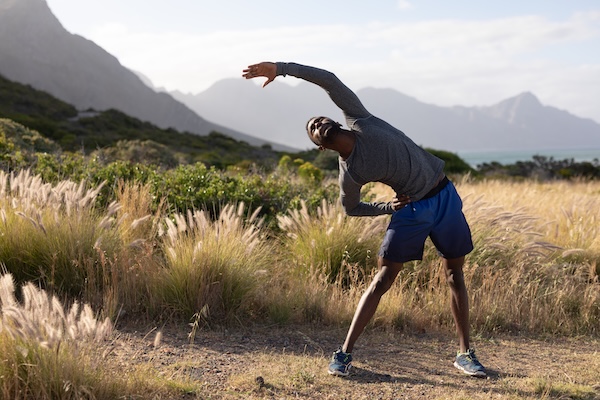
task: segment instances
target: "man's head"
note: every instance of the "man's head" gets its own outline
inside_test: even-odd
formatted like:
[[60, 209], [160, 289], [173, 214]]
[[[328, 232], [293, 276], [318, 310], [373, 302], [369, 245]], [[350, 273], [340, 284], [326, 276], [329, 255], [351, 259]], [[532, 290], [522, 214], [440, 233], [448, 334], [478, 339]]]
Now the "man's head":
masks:
[[327, 117], [320, 116], [311, 118], [307, 123], [306, 128], [309, 138], [320, 148], [328, 148], [328, 144], [330, 144], [336, 135], [341, 129], [341, 124]]

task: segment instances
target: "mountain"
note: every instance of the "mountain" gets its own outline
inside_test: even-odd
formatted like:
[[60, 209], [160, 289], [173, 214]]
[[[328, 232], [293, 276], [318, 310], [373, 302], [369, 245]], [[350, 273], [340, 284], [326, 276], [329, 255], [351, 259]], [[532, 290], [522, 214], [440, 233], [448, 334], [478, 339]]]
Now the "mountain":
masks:
[[565, 111], [549, 106], [545, 106], [531, 93], [526, 92], [489, 107], [468, 107], [458, 106], [445, 108], [426, 104], [416, 101], [407, 101], [405, 96], [396, 91], [387, 89], [365, 89], [358, 92], [366, 107], [392, 124], [399, 127], [418, 142], [431, 147], [448, 149], [453, 151], [468, 150], [480, 151], [485, 150], [541, 150], [594, 147], [600, 148], [600, 125], [592, 120], [577, 117]]
[[269, 147], [252, 145], [214, 131], [208, 135], [200, 135], [168, 129], [163, 129], [115, 110], [79, 112], [76, 108], [44, 92], [23, 84], [5, 79], [0, 74], [0, 168], [9, 169], [30, 167], [37, 159], [36, 153], [45, 153], [50, 157], [59, 156], [63, 151], [89, 155], [97, 162], [103, 164], [118, 160], [149, 164], [165, 168], [171, 168], [181, 164], [203, 163], [220, 169], [235, 165], [239, 168], [249, 164], [269, 168], [277, 163], [282, 154]]
[[174, 98], [189, 106], [193, 110], [201, 110], [215, 121], [227, 121], [233, 129], [239, 129], [243, 127], [248, 134], [279, 143], [283, 143], [299, 149], [314, 148], [307, 136], [305, 129], [306, 123], [310, 117], [324, 113], [342, 119], [342, 114], [332, 103], [323, 90], [311, 84], [303, 82], [295, 87], [276, 81], [264, 89], [254, 82], [241, 79], [227, 79], [219, 81], [200, 94], [195, 95], [178, 92], [171, 92]]
[[[152, 89], [149, 82], [120, 64], [118, 60], [91, 41], [66, 31], [52, 13], [45, 0], [0, 0], [0, 74], [13, 81], [31, 85], [83, 110], [91, 108], [97, 110], [117, 109], [126, 114], [165, 129], [171, 127], [179, 131], [202, 135], [217, 131], [255, 146], [270, 144], [277, 150], [290, 151], [314, 147], [305, 134], [305, 122], [314, 115], [327, 115], [342, 122], [342, 114], [331, 102], [322, 89], [297, 79], [298, 85], [292, 86], [295, 78], [279, 79], [263, 90], [258, 84], [239, 78], [220, 81], [200, 94], [167, 93]], [[452, 151], [505, 150], [542, 150], [584, 147], [600, 147], [600, 124], [588, 119], [579, 118], [565, 111], [543, 105], [532, 93], [523, 93], [490, 107], [441, 107], [421, 102], [392, 89], [366, 88], [356, 92], [369, 110], [402, 130], [423, 146]]]
[[[141, 120], [150, 122], [162, 128], [173, 128], [179, 131], [203, 135], [216, 131], [256, 146], [271, 144], [264, 140], [206, 120], [166, 93], [158, 93], [145, 85], [137, 75], [121, 65], [116, 58], [91, 41], [66, 31], [50, 10], [45, 0], [0, 0], [0, 74], [13, 81], [31, 85], [37, 89], [47, 92], [81, 110], [93, 109], [98, 110], [116, 109]], [[289, 147], [273, 145], [283, 150]]]
[[[489, 107], [442, 107], [421, 102], [416, 99], [389, 88], [364, 88], [356, 92], [368, 111], [400, 129], [422, 146], [450, 151], [525, 150], [539, 151], [555, 149], [600, 148], [600, 125], [592, 120], [577, 117], [565, 111], [544, 105], [531, 93], [526, 92]], [[314, 148], [305, 132], [305, 124], [310, 117], [317, 115], [327, 115], [343, 123], [343, 115], [331, 101], [323, 90], [302, 80], [294, 87], [280, 78], [264, 89], [258, 85], [240, 78], [219, 81], [205, 91], [194, 95], [177, 92], [172, 93], [173, 97], [197, 111], [201, 110], [206, 117], [237, 129], [243, 128], [250, 134], [300, 148]]]

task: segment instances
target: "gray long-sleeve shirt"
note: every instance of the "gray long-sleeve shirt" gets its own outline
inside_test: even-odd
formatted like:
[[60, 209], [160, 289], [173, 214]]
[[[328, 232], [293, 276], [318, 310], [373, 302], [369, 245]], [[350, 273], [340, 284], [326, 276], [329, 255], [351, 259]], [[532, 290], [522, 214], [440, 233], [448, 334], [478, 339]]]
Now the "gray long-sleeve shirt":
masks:
[[356, 141], [350, 156], [345, 160], [339, 157], [339, 181], [341, 202], [347, 215], [360, 216], [390, 214], [394, 212], [391, 202], [375, 202], [369, 203], [361, 201], [361, 187], [370, 182], [380, 182], [389, 186], [399, 195], [407, 195], [414, 201], [419, 200], [435, 186], [443, 171], [444, 162], [426, 151], [417, 145], [401, 131], [369, 113], [355, 94], [332, 73], [324, 70], [299, 64], [277, 62], [277, 75], [285, 76], [290, 75], [318, 85], [326, 91], [334, 103], [343, 111], [348, 128], [355, 133]]

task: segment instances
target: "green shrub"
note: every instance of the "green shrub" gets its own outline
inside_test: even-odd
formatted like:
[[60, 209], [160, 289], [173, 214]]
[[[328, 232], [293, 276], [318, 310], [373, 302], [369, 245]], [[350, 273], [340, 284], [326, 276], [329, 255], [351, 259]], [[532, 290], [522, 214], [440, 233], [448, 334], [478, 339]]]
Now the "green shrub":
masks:
[[427, 151], [441, 159], [445, 161], [445, 166], [444, 171], [449, 174], [465, 174], [470, 173], [475, 174], [476, 172], [469, 164], [462, 159], [456, 154], [451, 152], [440, 150], [431, 149], [427, 149]]
[[301, 178], [310, 183], [319, 184], [323, 181], [324, 175], [322, 171], [309, 162], [306, 162], [298, 167], [298, 174]]
[[33, 163], [36, 156], [36, 152], [47, 152], [54, 153], [60, 150], [59, 146], [50, 140], [41, 136], [38, 132], [31, 130], [17, 123], [7, 119], [0, 119], [0, 168], [7, 170], [13, 170], [26, 167]]
[[171, 149], [164, 145], [151, 140], [120, 140], [115, 145], [94, 151], [90, 156], [101, 159], [104, 164], [120, 161], [127, 161], [133, 164], [153, 165], [160, 166], [164, 168], [173, 168], [179, 164], [177, 157]]

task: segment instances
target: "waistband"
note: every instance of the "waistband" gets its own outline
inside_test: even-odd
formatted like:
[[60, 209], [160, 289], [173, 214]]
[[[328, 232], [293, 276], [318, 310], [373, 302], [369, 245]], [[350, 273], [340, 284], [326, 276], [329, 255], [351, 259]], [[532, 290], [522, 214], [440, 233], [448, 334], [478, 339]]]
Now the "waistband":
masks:
[[421, 200], [426, 199], [433, 197], [439, 193], [440, 191], [444, 189], [449, 182], [449, 179], [445, 175], [442, 180], [431, 190], [428, 193], [423, 196]]

